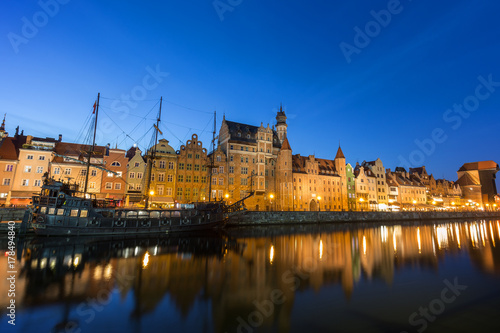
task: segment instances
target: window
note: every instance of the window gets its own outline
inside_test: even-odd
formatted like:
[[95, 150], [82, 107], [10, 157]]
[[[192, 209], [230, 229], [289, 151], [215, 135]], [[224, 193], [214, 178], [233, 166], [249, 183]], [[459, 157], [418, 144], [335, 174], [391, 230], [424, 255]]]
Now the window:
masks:
[[5, 186], [6, 186], [10, 185], [11, 179], [9, 178], [4, 178], [3, 181], [2, 185], [3, 184]]
[[224, 173], [224, 166], [219, 166], [219, 173]]
[[152, 174], [151, 177], [151, 181], [154, 181], [155, 179], [155, 174]]
[[142, 190], [142, 184], [136, 184], [136, 190]]
[[184, 170], [184, 163], [179, 163], [178, 168], [180, 170]]
[[229, 173], [234, 173], [234, 167], [233, 166], [229, 166]]
[[117, 177], [122, 177], [122, 171], [117, 171], [116, 174]]
[[129, 189], [130, 190], [134, 190], [134, 184], [129, 184], [128, 190]]
[[223, 178], [219, 178], [219, 185], [224, 185], [224, 179]]
[[177, 190], [177, 196], [180, 197], [182, 196], [183, 190], [183, 189], [179, 187]]
[[41, 180], [35, 180], [34, 183], [35, 188], [36, 187], [40, 187], [41, 185]]
[[201, 178], [201, 182], [204, 183], [208, 182], [207, 181], [207, 177], [206, 176], [202, 176]]
[[165, 173], [164, 175], [164, 173], [160, 173], [159, 175], [158, 173], [158, 180], [159, 182], [163, 182], [164, 180]]
[[195, 154], [195, 158], [198, 159], [200, 158], [200, 155], [199, 154]]
[[186, 182], [191, 182], [191, 176], [190, 175], [186, 175]]
[[112, 183], [110, 182], [106, 182], [105, 185], [105, 189], [109, 190], [112, 189]]
[[86, 169], [82, 169], [81, 171], [80, 169], [80, 175], [82, 176], [86, 176], [87, 170]]
[[216, 162], [221, 162], [221, 156], [219, 156], [221, 155], [217, 156], [216, 160], [218, 161]]
[[27, 155], [26, 159], [29, 160], [33, 160], [33, 157], [35, 156], [31, 155]]
[[108, 177], [112, 178], [114, 175], [114, 173], [112, 172], [107, 172], [107, 177]]
[[158, 195], [163, 195], [164, 193], [164, 188], [163, 186], [159, 186], [158, 185], [157, 190]]
[[174, 163], [173, 162], [169, 162], [168, 167], [168, 169], [174, 169]]
[[190, 195], [190, 188], [186, 188], [185, 193], [185, 195], [184, 195], [186, 199], [189, 199]]
[[191, 171], [192, 169], [192, 164], [186, 164], [186, 169], [187, 171]]
[[13, 165], [8, 164], [7, 166], [6, 164], [6, 172], [12, 172], [13, 170]]
[[217, 168], [212, 168], [212, 174], [217, 174]]
[[135, 177], [135, 172], [130, 172], [129, 175], [129, 179], [134, 179]]
[[242, 167], [241, 170], [241, 174], [246, 174], [244, 175], [248, 174], [248, 168], [246, 167]]
[[167, 187], [166, 190], [166, 195], [168, 196], [172, 196], [172, 189], [171, 187]]
[[90, 190], [91, 189], [95, 189], [96, 183], [94, 182], [90, 182], [89, 185]]
[[212, 185], [216, 185], [217, 183], [217, 178], [213, 177], [215, 178], [212, 178]]
[[194, 171], [199, 171], [200, 170], [199, 165], [200, 164], [195, 164], [194, 167]]
[[173, 182], [173, 176], [174, 175], [171, 174], [167, 175], [167, 182]]
[[27, 179], [23, 179], [21, 185], [24, 186], [29, 186], [29, 180]]
[[193, 182], [196, 183], [200, 182], [199, 181], [199, 176], [196, 176], [196, 174], [193, 178]]
[[36, 170], [36, 173], [43, 173], [43, 166], [38, 166]]
[[184, 175], [178, 175], [178, 180], [176, 181], [181, 182], [183, 182], [184, 181], [183, 176]]
[[228, 181], [229, 185], [234, 185], [234, 178], [230, 177], [229, 179], [228, 177]]
[[233, 150], [234, 148], [234, 146], [232, 145], [230, 145], [230, 149]]
[[41, 155], [39, 156], [39, 160], [43, 160], [41, 161], [45, 160], [45, 156]]
[[138, 172], [137, 174], [137, 178], [140, 179], [142, 179], [143, 175], [143, 173], [142, 172]]
[[218, 197], [221, 198], [223, 197], [223, 190], [218, 190]]
[[31, 172], [31, 166], [25, 166], [24, 171], [24, 172], [29, 173]]
[[140, 163], [139, 162], [135, 162], [134, 165], [134, 167], [139, 167], [140, 165]]
[[96, 170], [92, 170], [91, 172], [91, 176], [97, 176], [97, 171]]
[[193, 196], [196, 197], [198, 196], [198, 188], [194, 188], [193, 191]]
[[71, 168], [65, 168], [64, 173], [66, 175], [71, 175]]
[[233, 159], [233, 155], [230, 155], [230, 161], [233, 162], [234, 158]]
[[241, 185], [248, 185], [248, 179], [246, 178], [241, 178]]
[[113, 162], [112, 162], [111, 166], [120, 167], [121, 165], [119, 162], [115, 161]]
[[114, 188], [116, 190], [121, 190], [121, 183], [115, 183]]

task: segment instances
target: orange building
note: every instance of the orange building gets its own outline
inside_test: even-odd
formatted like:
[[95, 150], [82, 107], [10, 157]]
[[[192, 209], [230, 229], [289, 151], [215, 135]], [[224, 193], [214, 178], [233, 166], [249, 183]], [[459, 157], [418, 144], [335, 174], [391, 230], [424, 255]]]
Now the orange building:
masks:
[[118, 200], [124, 200], [127, 188], [126, 184], [127, 166], [128, 161], [125, 150], [114, 148], [116, 149], [111, 149], [107, 146], [103, 158], [104, 168], [102, 177], [101, 188], [101, 192], [107, 198]]

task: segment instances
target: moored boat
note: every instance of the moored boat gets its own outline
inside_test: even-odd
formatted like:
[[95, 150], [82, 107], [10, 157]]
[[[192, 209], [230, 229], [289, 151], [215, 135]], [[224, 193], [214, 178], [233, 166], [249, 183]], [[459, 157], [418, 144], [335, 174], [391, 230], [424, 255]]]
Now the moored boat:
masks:
[[25, 217], [23, 223], [30, 224], [37, 235], [98, 235], [149, 234], [192, 231], [222, 228], [227, 221], [228, 209], [222, 201], [211, 202], [200, 202], [190, 204], [188, 208], [180, 209], [131, 209], [117, 207], [113, 200], [98, 200], [91, 194], [78, 191], [76, 185], [61, 182], [46, 178], [42, 187], [40, 195], [33, 196], [33, 203]]

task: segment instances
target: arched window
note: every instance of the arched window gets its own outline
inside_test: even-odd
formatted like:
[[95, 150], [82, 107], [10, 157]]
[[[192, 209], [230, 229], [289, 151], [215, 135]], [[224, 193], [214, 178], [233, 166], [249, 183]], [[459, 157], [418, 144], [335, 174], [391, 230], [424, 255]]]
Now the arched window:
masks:
[[121, 165], [119, 162], [115, 161], [110, 165], [113, 166], [120, 167]]

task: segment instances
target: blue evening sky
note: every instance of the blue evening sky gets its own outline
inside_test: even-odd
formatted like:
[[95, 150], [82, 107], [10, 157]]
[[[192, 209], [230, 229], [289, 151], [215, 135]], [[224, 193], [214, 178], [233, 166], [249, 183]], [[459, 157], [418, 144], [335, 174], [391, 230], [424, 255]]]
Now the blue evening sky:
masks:
[[[456, 171], [463, 163], [482, 160], [500, 161], [498, 139], [500, 120], [500, 26], [498, 22], [500, 2], [452, 0], [288, 1], [211, 0], [197, 1], [90, 1], [76, 0], [24, 1], [4, 0], [0, 6], [1, 37], [0, 48], [0, 111], [7, 114], [6, 127], [11, 136], [18, 124], [25, 134], [54, 137], [61, 133], [66, 141], [80, 140], [97, 94], [102, 93], [98, 144], [111, 143], [127, 150], [135, 141], [142, 147], [148, 145], [160, 95], [164, 98], [161, 130], [176, 150], [195, 132], [208, 147], [213, 123], [212, 112], [217, 109], [217, 129], [224, 113], [228, 120], [255, 125], [272, 123], [281, 101], [288, 117], [288, 137], [294, 153], [333, 159], [339, 142], [350, 164], [380, 157], [386, 167], [393, 169], [398, 165], [423, 165], [438, 178], [456, 179]], [[454, 104], [468, 104], [460, 110], [453, 110]]]

